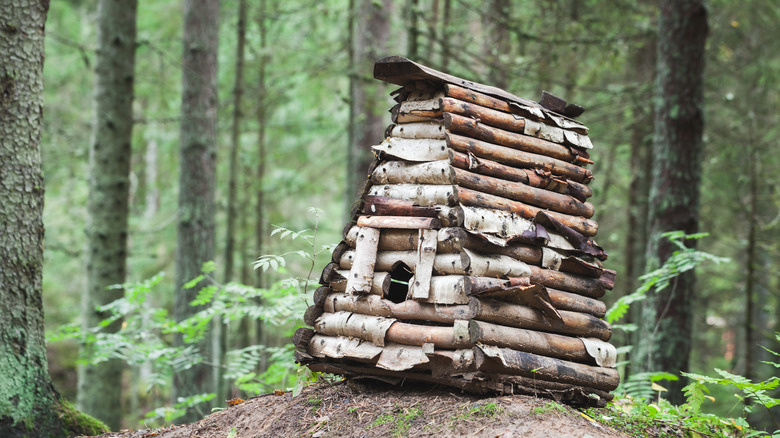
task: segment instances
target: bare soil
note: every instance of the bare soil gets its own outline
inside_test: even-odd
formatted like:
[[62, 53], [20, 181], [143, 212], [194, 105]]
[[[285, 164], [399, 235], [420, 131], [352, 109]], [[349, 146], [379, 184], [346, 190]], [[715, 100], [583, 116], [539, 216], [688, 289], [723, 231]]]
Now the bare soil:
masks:
[[329, 384], [325, 383], [311, 386], [294, 398], [290, 392], [279, 391], [258, 396], [229, 407], [195, 423], [150, 430], [125, 431], [101, 435], [105, 438], [182, 438], [331, 437], [496, 437], [555, 438], [559, 437], [592, 438], [625, 437], [628, 436], [590, 419], [577, 410], [545, 399], [519, 395], [505, 396], [480, 396], [462, 393], [445, 387], [412, 383], [397, 387], [370, 380], [353, 380]]

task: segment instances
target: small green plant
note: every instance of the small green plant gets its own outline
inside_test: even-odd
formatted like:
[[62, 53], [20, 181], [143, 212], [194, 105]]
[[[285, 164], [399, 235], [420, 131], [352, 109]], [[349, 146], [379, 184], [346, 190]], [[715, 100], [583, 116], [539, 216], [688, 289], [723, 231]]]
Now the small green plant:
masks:
[[545, 405], [533, 407], [530, 414], [537, 416], [544, 415], [550, 413], [561, 414], [567, 412], [566, 408], [557, 402], [553, 401], [549, 401], [544, 404]]
[[408, 434], [412, 421], [422, 416], [423, 412], [422, 408], [418, 403], [408, 408], [396, 406], [396, 414], [383, 414], [377, 417], [378, 418], [367, 427], [370, 428], [387, 424], [391, 424], [391, 437], [398, 438], [408, 436]]

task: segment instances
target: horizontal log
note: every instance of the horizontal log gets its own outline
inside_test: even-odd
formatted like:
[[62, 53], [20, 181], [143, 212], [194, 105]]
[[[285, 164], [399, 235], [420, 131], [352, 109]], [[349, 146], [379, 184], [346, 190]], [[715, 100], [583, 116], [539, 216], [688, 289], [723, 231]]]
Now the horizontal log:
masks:
[[[530, 272], [528, 266], [524, 263], [506, 256], [494, 255], [481, 255], [466, 250], [458, 254], [437, 254], [434, 261], [434, 272], [440, 275], [460, 275], [464, 274], [491, 277], [521, 277]], [[377, 255], [375, 269], [379, 271], [393, 271], [398, 263], [403, 263], [414, 271], [417, 258], [416, 251], [380, 251]], [[351, 269], [355, 255], [353, 251], [346, 251], [339, 262], [340, 269]]]
[[[369, 294], [381, 297], [386, 296], [389, 292], [391, 284], [391, 275], [387, 272], [374, 272], [371, 284], [371, 288]], [[333, 292], [346, 292], [347, 288], [347, 278], [350, 274], [350, 270], [338, 270], [337, 272], [339, 276], [344, 278], [339, 280], [334, 280], [329, 284]]]
[[574, 337], [503, 326], [475, 320], [470, 320], [469, 326], [470, 341], [475, 344], [479, 343], [501, 347], [571, 361], [590, 364], [595, 364], [594, 358], [589, 355], [582, 341]]
[[[460, 203], [464, 205], [485, 208], [494, 208], [515, 213], [527, 219], [534, 219], [541, 209], [524, 203], [466, 188], [459, 187], [457, 197]], [[598, 225], [596, 221], [576, 216], [567, 215], [562, 213], [546, 211], [545, 213], [553, 217], [565, 225], [581, 233], [586, 236], [593, 236], [597, 233]]]
[[444, 89], [446, 96], [484, 107], [510, 113], [511, 109], [508, 102], [488, 95], [451, 84], [445, 84]]
[[375, 363], [380, 354], [383, 352], [383, 348], [372, 343], [356, 338], [351, 338], [340, 336], [324, 336], [321, 334], [315, 334], [310, 341], [306, 350], [311, 356], [319, 358], [331, 358], [335, 359], [346, 358], [360, 362]]
[[441, 111], [439, 103], [439, 98], [432, 98], [423, 100], [406, 100], [391, 108], [392, 119], [398, 123], [404, 120], [408, 120], [412, 121], [423, 120], [441, 116]]
[[428, 122], [415, 122], [413, 123], [403, 123], [389, 126], [386, 130], [385, 135], [387, 137], [409, 138], [416, 139], [422, 139], [426, 138], [431, 139], [445, 139], [445, 128], [442, 123]]
[[548, 209], [565, 214], [590, 218], [594, 212], [593, 205], [587, 202], [583, 203], [573, 197], [551, 191], [529, 186], [523, 183], [507, 181], [492, 177], [474, 173], [458, 168], [454, 168], [455, 183], [462, 187], [519, 201], [535, 206]]
[[559, 313], [561, 317], [561, 321], [554, 321], [544, 317], [540, 311], [529, 307], [493, 300], [484, 300], [472, 298], [469, 304], [475, 319], [506, 326], [537, 330], [546, 332], [597, 338], [603, 341], [608, 341], [611, 337], [611, 328], [609, 324], [589, 314], [560, 310]]
[[327, 296], [322, 309], [326, 312], [333, 313], [342, 311], [394, 318], [402, 320], [414, 320], [453, 324], [456, 319], [467, 319], [471, 317], [469, 305], [438, 305], [422, 303], [412, 300], [407, 300], [400, 303], [395, 303], [375, 295], [359, 296], [333, 293]]
[[368, 215], [385, 216], [400, 216], [437, 217], [437, 212], [435, 207], [415, 205], [413, 201], [377, 196], [367, 196], [363, 197], [363, 203], [362, 212]]
[[378, 145], [372, 146], [372, 150], [378, 153], [380, 157], [389, 156], [408, 161], [422, 162], [449, 159], [450, 153], [447, 147], [445, 140], [433, 139], [408, 139], [392, 137], [388, 137], [383, 142]]
[[[338, 362], [334, 361], [320, 361], [307, 365], [312, 371], [343, 375], [349, 377], [361, 377], [374, 376], [383, 381], [394, 379], [401, 385], [410, 382], [425, 382], [450, 386], [473, 393], [482, 394], [492, 393], [513, 394], [524, 394], [532, 396], [551, 398], [559, 402], [570, 404], [577, 407], [604, 407], [607, 401], [613, 400], [613, 395], [608, 392], [597, 389], [535, 378], [527, 378], [522, 376], [493, 373], [475, 373], [467, 380], [460, 376], [453, 376], [443, 375], [435, 376], [425, 369], [417, 369], [409, 371], [393, 371], [377, 368], [367, 364]], [[437, 353], [434, 358], [441, 356]], [[594, 399], [593, 394], [599, 397]]]
[[576, 163], [579, 156], [571, 151], [569, 147], [542, 139], [497, 128], [481, 123], [474, 119], [451, 113], [443, 113], [444, 124], [450, 132], [527, 152], [555, 158], [570, 163]]
[[433, 326], [396, 322], [387, 330], [386, 337], [386, 341], [407, 345], [413, 345], [422, 346], [425, 344], [432, 344], [437, 348], [454, 349], [468, 347], [472, 346], [469, 341], [468, 326], [466, 321], [455, 321], [454, 326]]
[[317, 333], [329, 336], [341, 336], [364, 339], [373, 343], [378, 346], [383, 346], [386, 339], [386, 334], [389, 328], [397, 322], [394, 318], [388, 318], [377, 316], [360, 314], [349, 312], [337, 312], [333, 313], [324, 313], [315, 321], [314, 328]]
[[402, 229], [428, 229], [437, 228], [441, 226], [440, 222], [437, 218], [427, 217], [397, 216], [358, 216], [357, 225], [361, 227], [381, 228]]
[[371, 186], [368, 194], [372, 196], [382, 196], [397, 199], [412, 200], [416, 205], [425, 206], [448, 205], [454, 205], [458, 202], [457, 191], [457, 187], [453, 185], [429, 185], [407, 184], [383, 184]]
[[449, 160], [440, 160], [421, 163], [416, 163], [401, 161], [386, 161], [379, 164], [371, 175], [371, 181], [375, 184], [417, 184], [450, 185], [454, 183], [455, 173], [454, 169], [450, 165]]
[[453, 150], [452, 165], [455, 167], [513, 182], [521, 182], [536, 187], [571, 196], [582, 202], [593, 195], [592, 189], [587, 185], [558, 177], [554, 177], [551, 173], [540, 169], [524, 169], [505, 165], [485, 158], [481, 158]]
[[606, 391], [614, 390], [618, 386], [620, 378], [617, 369], [581, 364], [529, 353], [503, 348], [483, 346], [475, 349], [475, 362], [479, 371], [518, 374], [527, 377], [537, 377], [547, 380], [554, 380], [560, 382], [591, 387]]
[[527, 152], [460, 135], [449, 133], [446, 137], [448, 146], [456, 151], [464, 153], [471, 153], [475, 156], [522, 168], [543, 169], [549, 171], [553, 174], [567, 178], [582, 183], [589, 183], [593, 178], [592, 171], [553, 157]]
[[520, 116], [503, 111], [496, 110], [491, 108], [450, 97], [444, 97], [439, 99], [439, 105], [443, 113], [452, 113], [471, 118], [491, 126], [509, 131], [521, 133], [524, 132], [526, 122], [525, 118]]
[[598, 318], [603, 318], [606, 313], [606, 304], [602, 301], [577, 294], [546, 287], [552, 305], [557, 309], [590, 314]]
[[586, 277], [580, 275], [541, 268], [536, 266], [530, 265], [531, 275], [530, 277], [532, 282], [556, 289], [572, 292], [592, 298], [602, 298], [610, 284], [603, 281], [599, 278]]

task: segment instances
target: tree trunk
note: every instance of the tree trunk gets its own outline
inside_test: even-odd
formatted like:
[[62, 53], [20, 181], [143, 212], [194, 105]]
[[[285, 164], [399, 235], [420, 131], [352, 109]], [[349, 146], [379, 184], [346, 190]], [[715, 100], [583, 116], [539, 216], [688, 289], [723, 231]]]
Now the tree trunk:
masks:
[[[180, 171], [178, 225], [178, 240], [176, 256], [176, 281], [175, 318], [180, 321], [194, 314], [200, 309], [189, 304], [197, 295], [200, 286], [184, 290], [183, 285], [200, 274], [203, 263], [215, 259], [215, 189], [217, 106], [217, 60], [219, 3], [215, 0], [194, 1], [184, 0], [183, 62], [180, 149]], [[191, 368], [177, 373], [174, 377], [172, 400], [203, 393], [215, 392], [214, 372], [207, 365], [200, 363]], [[211, 327], [198, 344], [199, 351], [207, 361], [212, 359], [212, 332]], [[198, 406], [177, 421], [185, 423], [195, 421], [209, 412], [209, 407]], [[175, 341], [178, 346], [182, 345], [181, 336], [177, 336]]]
[[[255, 229], [255, 249], [257, 256], [264, 255], [265, 225], [265, 196], [264, 185], [266, 158], [267, 91], [266, 76], [266, 65], [269, 56], [266, 54], [267, 42], [266, 16], [267, 6], [266, 0], [260, 0], [260, 14], [258, 20], [260, 35], [260, 47], [262, 55], [260, 59], [258, 82], [258, 105], [257, 110], [258, 132], [257, 144], [258, 148], [258, 163], [255, 186], [257, 190], [256, 206], [254, 212], [256, 216]], [[254, 285], [259, 288], [263, 286], [263, 269], [256, 269]], [[263, 326], [258, 320], [258, 327]], [[258, 330], [258, 341], [261, 336]]]
[[[703, 102], [703, 75], [705, 42], [708, 30], [706, 9], [700, 0], [663, 0], [660, 6], [657, 75], [655, 94], [656, 105], [653, 153], [653, 170], [650, 197], [648, 256], [648, 271], [655, 269], [668, 259], [674, 250], [673, 246], [661, 237], [662, 233], [675, 230], [694, 234], [698, 229], [699, 195], [703, 122], [702, 106]], [[692, 341], [691, 336], [694, 289], [694, 276], [692, 271], [677, 277], [664, 291], [651, 291], [644, 303], [634, 361], [641, 371], [664, 371], [674, 373], [689, 370], [689, 358]], [[681, 390], [686, 383], [683, 378], [669, 385], [669, 401], [679, 404], [685, 400]]]
[[487, 76], [490, 84], [502, 89], [506, 89], [508, 85], [509, 81], [508, 71], [503, 64], [502, 56], [508, 57], [511, 56], [511, 41], [509, 35], [507, 24], [510, 13], [510, 0], [490, 0], [487, 4], [488, 9], [483, 16], [484, 33], [488, 36], [484, 40], [484, 44], [483, 53], [487, 54], [488, 70]]
[[350, 79], [350, 94], [351, 98], [350, 109], [350, 142], [348, 150], [347, 189], [346, 198], [347, 206], [351, 205], [368, 173], [369, 167], [373, 160], [371, 147], [384, 137], [384, 131], [386, 126], [385, 113], [387, 105], [385, 97], [385, 85], [372, 79], [373, 62], [383, 56], [390, 33], [390, 21], [392, 6], [392, 0], [371, 1], [364, 0], [357, 3], [352, 11], [354, 15], [354, 29], [349, 30], [353, 38], [350, 42], [352, 53]]
[[[124, 283], [126, 278], [129, 179], [133, 120], [133, 95], [137, 0], [119, 3], [114, 0], [101, 0], [98, 5], [98, 48], [96, 60], [96, 78], [94, 123], [90, 148], [90, 160], [87, 235], [89, 248], [87, 258], [87, 289], [83, 295], [82, 322], [84, 329], [95, 327], [108, 316], [108, 312], [98, 312], [95, 307], [107, 304], [123, 296], [123, 290], [108, 287]], [[113, 430], [120, 430], [122, 414], [121, 403], [123, 362], [118, 358], [94, 365], [87, 364], [79, 366], [78, 393], [78, 408], [102, 420]], [[122, 321], [118, 320], [102, 330], [114, 333], [120, 329]]]
[[60, 396], [54, 388], [48, 371], [42, 302], [43, 227], [42, 216], [44, 193], [40, 148], [42, 108], [44, 45], [44, 28], [49, 2], [14, 0], [4, 2], [0, 14], [0, 84], [0, 182], [0, 308], [0, 436], [11, 438], [33, 436], [68, 436], [101, 434], [101, 430], [73, 430], [68, 424], [75, 420], [60, 402]]

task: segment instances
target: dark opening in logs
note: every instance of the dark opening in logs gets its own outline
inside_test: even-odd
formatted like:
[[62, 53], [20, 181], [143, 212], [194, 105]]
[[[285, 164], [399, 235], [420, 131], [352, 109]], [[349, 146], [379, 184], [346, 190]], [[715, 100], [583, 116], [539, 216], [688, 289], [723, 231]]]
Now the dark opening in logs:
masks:
[[413, 275], [412, 270], [404, 263], [398, 262], [393, 265], [390, 275], [391, 281], [389, 291], [385, 298], [395, 303], [400, 303], [406, 300], [409, 288], [409, 281]]

